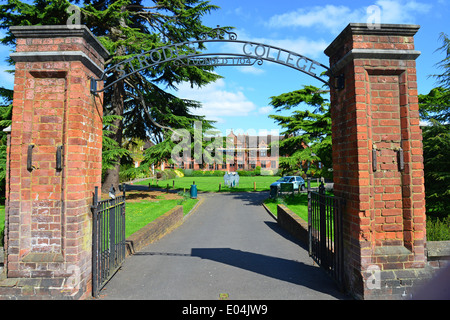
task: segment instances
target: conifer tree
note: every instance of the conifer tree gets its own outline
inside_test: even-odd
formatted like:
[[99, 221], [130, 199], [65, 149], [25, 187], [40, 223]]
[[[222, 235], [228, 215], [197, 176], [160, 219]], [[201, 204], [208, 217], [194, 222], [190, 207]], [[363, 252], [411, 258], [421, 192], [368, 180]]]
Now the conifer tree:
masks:
[[[193, 127], [193, 121], [200, 120], [206, 122], [206, 120], [192, 114], [192, 109], [199, 107], [198, 103], [177, 98], [166, 92], [166, 88], [174, 88], [182, 82], [188, 81], [193, 86], [202, 86], [220, 77], [212, 72], [212, 67], [183, 67], [170, 63], [163, 63], [116, 83], [105, 92], [104, 99], [105, 130], [108, 134], [104, 140], [104, 180], [102, 189], [107, 190], [112, 184], [118, 187], [120, 160], [128, 152], [121, 146], [124, 138], [154, 139], [163, 144], [155, 148], [169, 149], [171, 142], [166, 128], [185, 128]], [[80, 8], [82, 15], [81, 23], [86, 25], [112, 55], [106, 62], [105, 68], [138, 54], [163, 46], [195, 39], [202, 33], [212, 30], [202, 24], [201, 17], [218, 8], [207, 1], [197, 0], [155, 0], [151, 1], [133, 0], [85, 0]], [[3, 44], [13, 45], [15, 40], [7, 28], [14, 25], [41, 25], [66, 24], [69, 15], [66, 11], [70, 4], [68, 0], [34, 0], [33, 6], [17, 0], [8, 0], [7, 4], [0, 6], [0, 19], [3, 28], [7, 30], [7, 35], [1, 40]], [[111, 83], [120, 77], [115, 70], [105, 83]], [[191, 51], [205, 49], [200, 43], [197, 48], [184, 47], [179, 50]], [[146, 159], [148, 165], [157, 158], [148, 155]], [[74, 1], [75, 4], [81, 5], [81, 1]]]
[[444, 71], [440, 74], [432, 75], [437, 81], [438, 87], [431, 89], [429, 93], [425, 95], [419, 95], [419, 107], [421, 120], [428, 122], [426, 126], [422, 126], [423, 138], [423, 151], [425, 183], [425, 191], [427, 216], [435, 218], [444, 218], [450, 215], [450, 39], [445, 33], [441, 33], [442, 46], [436, 50], [445, 53], [445, 58], [437, 63], [438, 67]]
[[279, 142], [279, 154], [288, 156], [280, 158], [280, 169], [284, 173], [300, 171], [311, 173], [312, 171], [325, 177], [330, 175], [328, 169], [332, 167], [331, 154], [331, 119], [329, 111], [329, 104], [323, 96], [326, 92], [314, 86], [306, 86], [302, 89], [272, 97], [270, 104], [278, 111], [296, 108], [303, 104], [308, 108], [304, 111], [298, 110], [294, 110], [290, 116], [272, 115], [268, 116], [274, 120], [285, 130], [281, 133], [287, 137]]
[[13, 91], [2, 87], [0, 87], [0, 203], [2, 203], [5, 191], [6, 166], [7, 150], [7, 133], [3, 131], [3, 130], [11, 125], [12, 105]]

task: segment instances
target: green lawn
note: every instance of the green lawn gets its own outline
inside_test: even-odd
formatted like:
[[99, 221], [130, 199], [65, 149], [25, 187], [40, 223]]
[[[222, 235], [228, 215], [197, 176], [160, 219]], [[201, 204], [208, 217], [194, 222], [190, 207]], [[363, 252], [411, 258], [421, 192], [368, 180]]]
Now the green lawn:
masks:
[[[219, 192], [219, 184], [221, 184], [221, 192], [230, 192], [255, 191], [254, 187], [256, 183], [256, 191], [266, 191], [270, 189], [270, 184], [276, 181], [281, 177], [277, 176], [255, 176], [251, 177], [247, 176], [242, 176], [239, 180], [239, 187], [231, 188], [224, 186], [224, 177], [185, 177], [158, 181], [158, 187], [166, 188], [168, 184], [170, 189], [174, 184], [174, 188], [189, 191], [194, 181], [198, 192]], [[149, 179], [134, 183], [138, 185], [147, 185], [151, 184], [152, 187], [156, 187], [156, 180]]]
[[[170, 200], [150, 201], [145, 200], [138, 202], [126, 202], [126, 229], [125, 233], [127, 238], [129, 236], [157, 218], [175, 207], [180, 204], [180, 200]], [[185, 199], [181, 204], [183, 207], [183, 211], [186, 215], [194, 206], [198, 201], [197, 199]]]
[[288, 196], [284, 198], [270, 199], [265, 200], [264, 203], [275, 216], [277, 216], [277, 204], [284, 204], [291, 210], [304, 220], [308, 222], [308, 198], [307, 193], [294, 194], [296, 195], [294, 197]]

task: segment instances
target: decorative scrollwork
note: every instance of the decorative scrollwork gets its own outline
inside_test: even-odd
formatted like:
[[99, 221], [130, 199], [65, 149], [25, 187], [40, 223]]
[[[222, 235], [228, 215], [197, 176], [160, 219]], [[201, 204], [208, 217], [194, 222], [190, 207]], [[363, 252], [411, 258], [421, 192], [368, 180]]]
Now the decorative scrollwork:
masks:
[[[118, 81], [120, 81], [130, 75], [140, 71], [163, 63], [173, 61], [174, 66], [252, 66], [256, 64], [259, 66], [263, 65], [263, 60], [274, 62], [289, 67], [307, 74], [324, 83], [331, 87], [342, 89], [345, 81], [343, 75], [337, 77], [333, 75], [329, 67], [302, 55], [297, 53], [273, 46], [251, 41], [237, 40], [237, 34], [218, 27], [200, 34], [198, 39], [156, 48], [129, 58], [105, 70], [99, 79], [92, 79], [91, 84], [91, 92], [95, 93], [104, 91]], [[202, 53], [197, 51], [196, 45], [205, 42], [232, 42], [235, 44], [242, 44], [241, 53]], [[105, 81], [113, 71], [119, 75], [117, 79], [98, 90], [96, 86], [96, 81]], [[316, 69], [320, 67], [327, 70], [318, 76]], [[330, 82], [321, 78], [324, 74], [334, 80]], [[337, 79], [337, 83], [333, 82]]]
[[201, 33], [199, 36], [199, 40], [227, 40], [226, 37], [227, 37], [229, 38], [227, 39], [232, 41], [237, 40], [237, 34], [233, 32], [230, 32], [218, 26], [218, 27], [211, 30], [207, 32]]

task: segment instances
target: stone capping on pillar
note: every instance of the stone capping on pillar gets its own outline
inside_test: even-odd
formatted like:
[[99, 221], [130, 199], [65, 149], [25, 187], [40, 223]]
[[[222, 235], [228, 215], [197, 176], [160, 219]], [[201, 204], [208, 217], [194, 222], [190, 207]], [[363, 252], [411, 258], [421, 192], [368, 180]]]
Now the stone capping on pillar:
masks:
[[[10, 27], [10, 31], [16, 38], [27, 39], [46, 38], [69, 37], [78, 37], [82, 38], [105, 60], [109, 57], [109, 53], [92, 33], [84, 24], [76, 28], [65, 25], [45, 25], [43, 26], [14, 26]], [[81, 61], [93, 72], [99, 77], [100, 77], [105, 67], [95, 62], [83, 51], [75, 50], [77, 51], [51, 51], [29, 52], [15, 52], [9, 55], [16, 62], [34, 62], [57, 61]]]
[[330, 68], [333, 73], [337, 73], [350, 61], [354, 59], [379, 59], [377, 58], [390, 59], [415, 60], [421, 53], [421, 51], [405, 49], [394, 49], [362, 48], [346, 48], [344, 43], [348, 38], [349, 34], [354, 35], [363, 35], [392, 36], [412, 37], [416, 34], [420, 27], [419, 25], [391, 24], [380, 24], [378, 28], [369, 28], [367, 24], [363, 23], [350, 23], [324, 51], [327, 56], [331, 56], [344, 45], [344, 50], [347, 52], [343, 52], [338, 60], [333, 63]]
[[382, 56], [384, 59], [407, 60], [414, 60], [420, 56], [421, 52], [416, 50], [400, 50], [378, 49], [352, 49], [342, 58], [330, 68], [333, 73], [337, 73], [350, 61], [356, 59], [378, 59]]
[[95, 73], [97, 77], [101, 76], [103, 72], [103, 68], [100, 67], [87, 56], [84, 52], [80, 51], [58, 52], [29, 52], [13, 53], [9, 55], [15, 62], [35, 62], [58, 61], [80, 61], [88, 67], [91, 71]]
[[37, 26], [11, 26], [10, 29], [11, 33], [18, 38], [42, 38], [65, 37], [82, 37], [105, 59], [109, 56], [109, 52], [105, 49], [101, 43], [85, 25], [81, 25], [78, 27], [69, 26], [65, 25], [41, 25]]

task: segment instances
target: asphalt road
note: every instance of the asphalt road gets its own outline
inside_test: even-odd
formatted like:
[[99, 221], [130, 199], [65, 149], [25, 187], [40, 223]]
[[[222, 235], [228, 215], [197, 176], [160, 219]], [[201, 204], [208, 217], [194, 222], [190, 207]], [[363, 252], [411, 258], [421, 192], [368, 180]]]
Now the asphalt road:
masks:
[[334, 283], [313, 261], [308, 255], [306, 248], [278, 226], [276, 222], [261, 205], [262, 200], [267, 197], [267, 193], [255, 193], [227, 193], [199, 195], [203, 201], [181, 226], [157, 242], [150, 245], [126, 260], [121, 268], [100, 293], [101, 299], [170, 300], [218, 300], [220, 296], [227, 295], [228, 299], [263, 300], [302, 300], [306, 299], [323, 300], [345, 299]]

